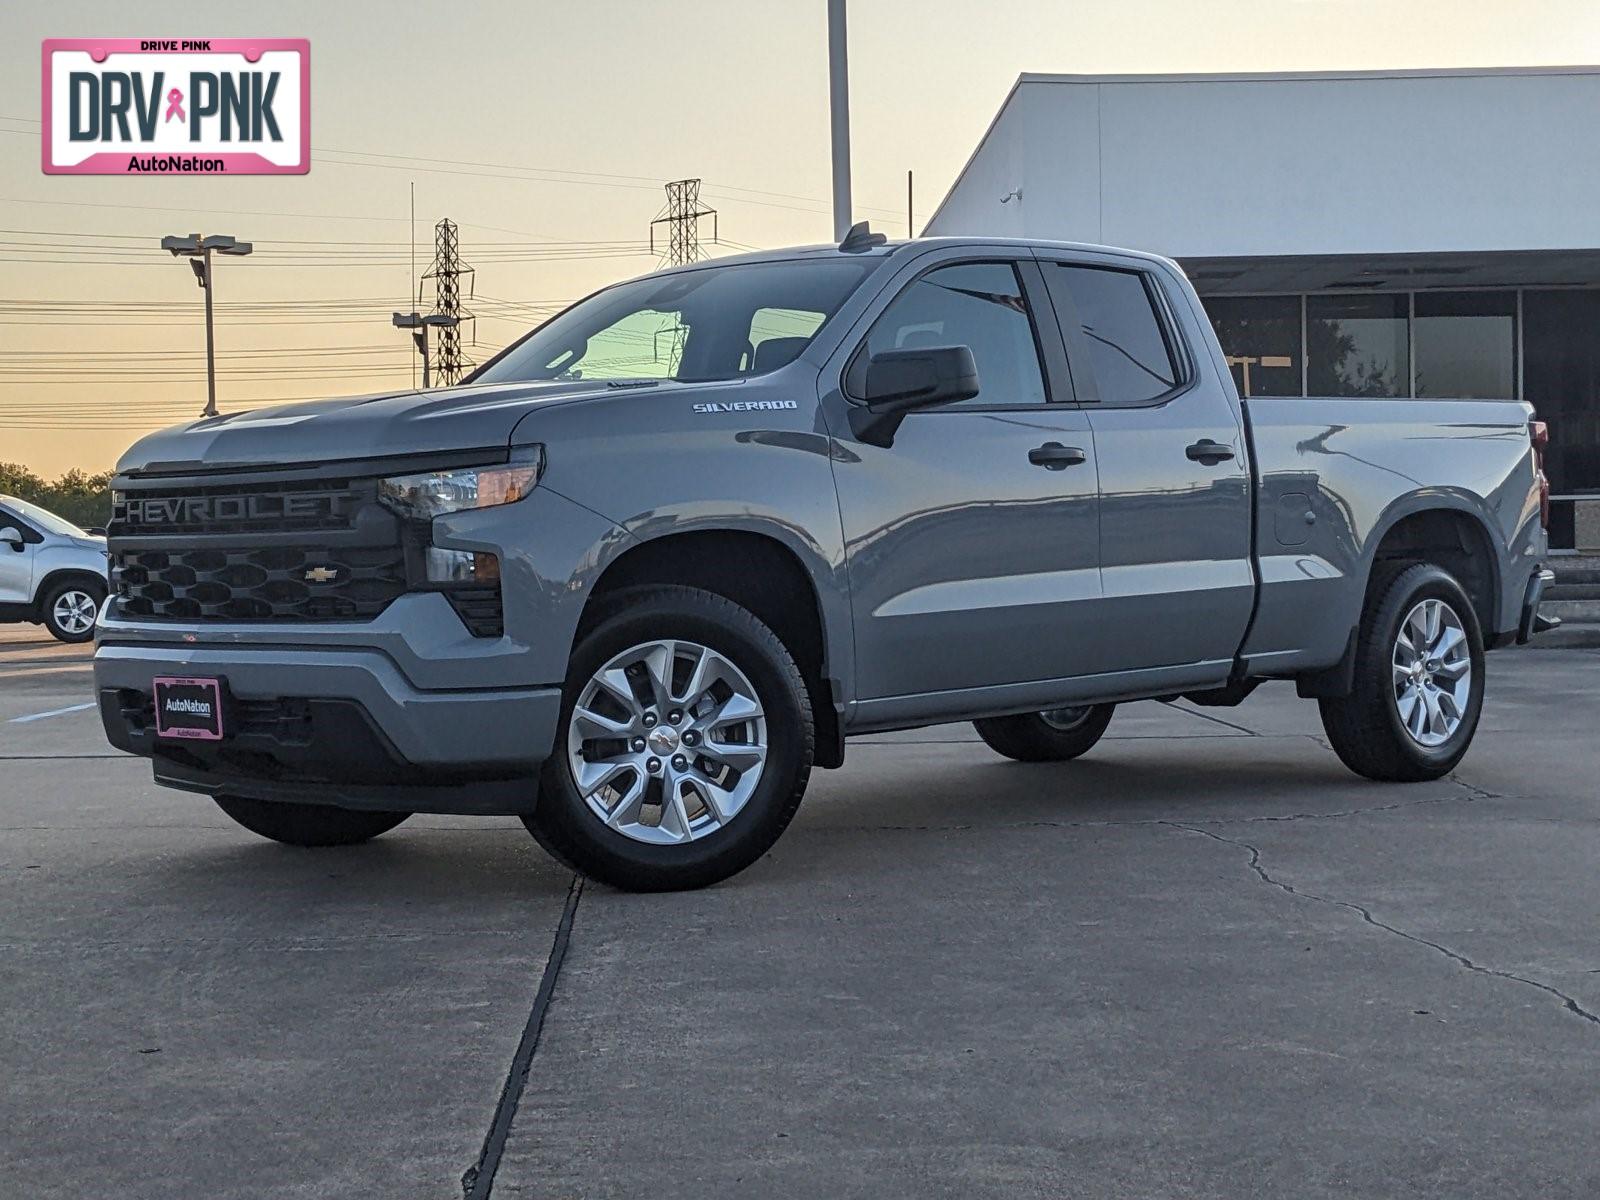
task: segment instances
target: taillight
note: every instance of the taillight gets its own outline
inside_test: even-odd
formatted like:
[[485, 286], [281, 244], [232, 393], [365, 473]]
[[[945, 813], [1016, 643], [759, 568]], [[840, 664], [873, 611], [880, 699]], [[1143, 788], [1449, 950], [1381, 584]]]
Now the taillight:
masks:
[[1544, 457], [1549, 441], [1548, 425], [1543, 420], [1531, 419], [1528, 424], [1530, 439], [1534, 454], [1539, 495], [1541, 526], [1548, 531], [1550, 523], [1550, 484], [1544, 470]]

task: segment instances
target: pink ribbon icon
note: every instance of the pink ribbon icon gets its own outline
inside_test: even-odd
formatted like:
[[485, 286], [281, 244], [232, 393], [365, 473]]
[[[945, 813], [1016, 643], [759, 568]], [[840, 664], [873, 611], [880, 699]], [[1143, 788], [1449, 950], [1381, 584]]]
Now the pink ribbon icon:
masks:
[[174, 88], [168, 94], [169, 105], [164, 120], [169, 121], [175, 116], [181, 121], [186, 120], [186, 116], [182, 106], [183, 94], [180, 89]]

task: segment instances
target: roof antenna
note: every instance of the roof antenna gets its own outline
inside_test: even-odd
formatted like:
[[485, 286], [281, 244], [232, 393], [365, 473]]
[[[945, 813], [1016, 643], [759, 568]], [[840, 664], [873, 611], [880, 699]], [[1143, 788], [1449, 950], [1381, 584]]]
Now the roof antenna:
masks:
[[856, 253], [887, 243], [886, 234], [871, 232], [868, 222], [864, 221], [853, 225], [843, 240], [839, 243], [838, 248], [842, 253]]

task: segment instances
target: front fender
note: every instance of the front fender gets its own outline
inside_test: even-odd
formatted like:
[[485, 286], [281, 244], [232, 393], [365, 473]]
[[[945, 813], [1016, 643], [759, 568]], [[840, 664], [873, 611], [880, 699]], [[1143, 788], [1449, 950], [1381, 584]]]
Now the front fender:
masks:
[[[583, 605], [603, 571], [631, 547], [664, 537], [701, 532], [743, 532], [772, 539], [793, 554], [816, 589], [829, 672], [846, 692], [854, 681], [854, 659], [844, 549], [831, 461], [835, 448], [816, 406], [815, 368], [799, 360], [767, 376], [682, 390], [626, 389], [598, 403], [557, 407], [531, 416], [518, 427], [514, 440], [544, 444], [546, 467], [535, 496], [544, 491], [587, 515], [560, 536], [561, 550], [528, 550], [542, 560], [532, 574], [548, 599], [540, 602], [552, 657], [559, 656], [563, 675]], [[573, 570], [567, 594], [554, 598], [552, 572], [564, 560]], [[723, 407], [703, 411], [696, 402], [723, 401]]]

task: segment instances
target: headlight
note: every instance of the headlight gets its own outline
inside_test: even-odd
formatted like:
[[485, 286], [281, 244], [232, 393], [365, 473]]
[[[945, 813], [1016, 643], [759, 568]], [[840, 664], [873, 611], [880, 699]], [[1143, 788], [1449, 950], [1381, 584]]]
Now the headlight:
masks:
[[491, 507], [511, 503], [527, 495], [537, 483], [543, 468], [543, 447], [532, 446], [515, 449], [510, 462], [488, 466], [452, 469], [385, 478], [379, 481], [379, 497], [389, 505], [411, 519], [425, 520], [456, 511]]

